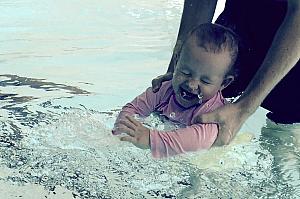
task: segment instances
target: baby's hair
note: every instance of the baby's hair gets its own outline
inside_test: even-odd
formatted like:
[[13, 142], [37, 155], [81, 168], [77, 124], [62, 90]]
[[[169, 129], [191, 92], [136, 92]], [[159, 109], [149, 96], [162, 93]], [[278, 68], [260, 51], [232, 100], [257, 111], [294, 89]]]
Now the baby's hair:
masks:
[[184, 43], [186, 42], [186, 40], [192, 36], [196, 37], [197, 46], [204, 48], [207, 52], [219, 53], [227, 50], [228, 51], [230, 52], [231, 60], [230, 70], [226, 73], [228, 74], [236, 76], [236, 71], [233, 66], [236, 61], [238, 53], [239, 40], [238, 37], [232, 30], [221, 25], [209, 23], [205, 23], [198, 26], [191, 31], [190, 32], [187, 37]]

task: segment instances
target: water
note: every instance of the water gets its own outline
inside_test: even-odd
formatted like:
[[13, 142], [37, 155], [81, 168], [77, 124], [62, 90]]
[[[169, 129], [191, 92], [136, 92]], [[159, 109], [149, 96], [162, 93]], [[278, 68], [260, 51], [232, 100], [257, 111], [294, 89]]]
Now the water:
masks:
[[[17, 197], [30, 198], [37, 194], [37, 198], [269, 198], [300, 198], [300, 151], [300, 125], [276, 125], [264, 117], [266, 110], [260, 109], [246, 122], [236, 140], [229, 146], [163, 160], [153, 160], [148, 150], [141, 150], [128, 143], [122, 143], [110, 134], [115, 117], [122, 106], [149, 86], [152, 78], [164, 73], [168, 64], [176, 38], [183, 2], [174, 0], [137, 1], [129, 0], [114, 0], [110, 1], [90, 0], [85, 1], [77, 0], [48, 1], [26, 0], [1, 0], [0, 5], [0, 70], [0, 112], [0, 185], [11, 189], [0, 188], [0, 198], [13, 198]], [[152, 115], [146, 122], [161, 129], [170, 127]], [[45, 191], [37, 191], [37, 187]]]

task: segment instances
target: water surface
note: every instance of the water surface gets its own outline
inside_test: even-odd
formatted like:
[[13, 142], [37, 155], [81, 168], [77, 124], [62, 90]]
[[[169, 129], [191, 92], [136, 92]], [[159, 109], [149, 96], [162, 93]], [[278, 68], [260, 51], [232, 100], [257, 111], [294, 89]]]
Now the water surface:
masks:
[[[163, 160], [152, 160], [149, 151], [138, 149], [128, 143], [122, 143], [109, 133], [115, 118], [122, 105], [149, 87], [152, 78], [165, 73], [175, 41], [181, 14], [183, 2], [174, 0], [137, 1], [131, 0], [113, 0], [109, 1], [93, 0], [52, 0], [1, 0], [0, 5], [0, 107], [0, 167], [0, 183], [11, 188], [35, 185], [45, 190], [41, 195], [50, 198], [218, 198], [300, 198], [299, 136], [299, 125], [276, 125], [265, 118], [266, 110], [260, 109], [246, 122], [236, 140], [229, 146]], [[151, 125], [162, 129], [169, 126], [152, 116], [145, 121]], [[6, 198], [29, 197], [24, 193], [12, 192]], [[61, 188], [70, 194], [57, 196]], [[6, 194], [8, 190], [0, 189], [0, 195]]]

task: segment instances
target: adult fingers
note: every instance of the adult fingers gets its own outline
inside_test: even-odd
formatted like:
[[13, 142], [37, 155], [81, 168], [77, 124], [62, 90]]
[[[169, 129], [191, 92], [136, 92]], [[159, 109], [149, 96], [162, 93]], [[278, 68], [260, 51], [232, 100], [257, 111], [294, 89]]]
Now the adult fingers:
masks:
[[167, 73], [163, 76], [163, 81], [167, 81], [172, 79], [173, 77], [173, 73], [169, 72]]
[[228, 145], [233, 138], [232, 131], [231, 133], [230, 129], [226, 128], [225, 125], [221, 125], [217, 126], [219, 127], [219, 133], [216, 139], [214, 144], [215, 146], [219, 146]]
[[158, 91], [162, 84], [162, 80], [158, 77], [154, 79], [153, 79], [151, 83], [152, 83], [152, 90], [154, 93]]
[[232, 135], [234, 135], [232, 131], [229, 127], [219, 115], [214, 111], [212, 112], [197, 116], [193, 121], [193, 123], [213, 123], [218, 124], [218, 135], [216, 140], [214, 143], [215, 146], [220, 146], [227, 145], [230, 143], [234, 136]]
[[160, 88], [162, 84], [162, 82], [167, 81], [172, 79], [173, 75], [173, 73], [169, 72], [163, 75], [161, 75], [157, 77], [152, 80], [152, 90], [153, 92], [157, 92]]
[[200, 115], [196, 116], [193, 120], [192, 122], [193, 124], [198, 123], [219, 123], [219, 119], [217, 118], [219, 118], [216, 114], [215, 112], [209, 112], [211, 113], [207, 113]]

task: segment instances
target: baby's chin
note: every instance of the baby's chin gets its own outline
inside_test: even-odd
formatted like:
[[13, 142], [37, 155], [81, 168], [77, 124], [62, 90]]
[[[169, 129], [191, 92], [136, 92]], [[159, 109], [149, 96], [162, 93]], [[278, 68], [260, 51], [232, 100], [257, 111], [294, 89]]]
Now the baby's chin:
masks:
[[182, 99], [183, 98], [179, 95], [177, 94], [175, 95], [176, 101], [180, 106], [181, 106], [187, 109], [200, 104], [199, 103], [197, 100], [197, 102], [195, 101], [190, 101]]

